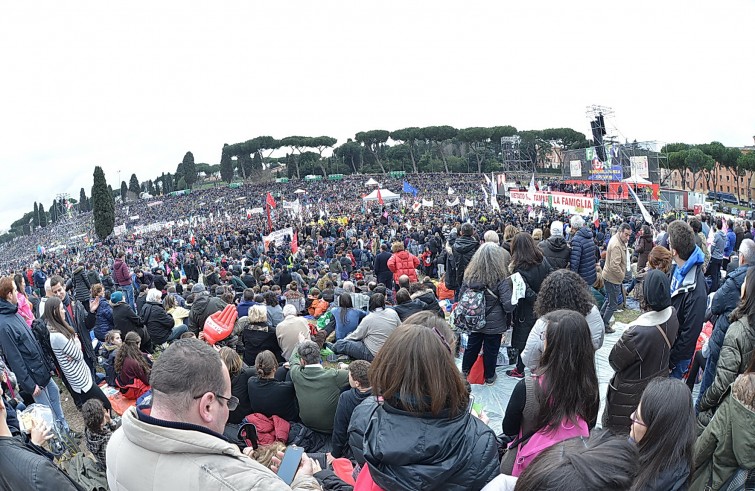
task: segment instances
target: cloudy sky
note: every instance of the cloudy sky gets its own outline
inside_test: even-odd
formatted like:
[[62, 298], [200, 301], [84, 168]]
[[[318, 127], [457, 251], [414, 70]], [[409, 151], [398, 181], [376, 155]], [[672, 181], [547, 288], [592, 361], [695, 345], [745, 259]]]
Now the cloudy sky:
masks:
[[330, 135], [342, 142], [359, 131], [445, 124], [461, 127], [511, 124], [522, 130], [566, 126], [590, 134], [585, 108], [594, 104], [612, 107], [616, 115], [610, 120], [619, 138], [699, 143], [717, 140], [729, 146], [752, 145], [755, 132], [755, 97], [752, 90], [755, 5], [752, 1], [516, 1], [281, 1], [259, 2], [245, 0], [216, 2], [169, 1], [151, 2], [5, 2], [0, 9], [1, 78], [0, 90], [0, 231], [40, 201], [48, 207], [57, 193], [66, 192], [77, 198], [81, 187], [91, 190], [93, 166], [101, 165], [114, 188], [135, 172], [141, 181], [175, 169], [187, 150], [194, 152], [196, 162], [218, 163], [223, 143], [233, 143], [261, 135]]

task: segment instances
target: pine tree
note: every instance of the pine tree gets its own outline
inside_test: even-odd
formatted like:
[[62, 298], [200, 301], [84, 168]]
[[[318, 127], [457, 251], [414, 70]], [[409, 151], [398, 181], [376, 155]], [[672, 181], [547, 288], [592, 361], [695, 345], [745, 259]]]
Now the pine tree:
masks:
[[127, 198], [128, 188], [125, 181], [121, 181], [120, 191], [120, 195], [123, 202], [125, 202]]
[[129, 184], [129, 191], [130, 191], [138, 196], [140, 192], [140, 184], [135, 174], [132, 174]]
[[47, 217], [44, 208], [43, 204], [39, 203], [39, 211], [40, 223], [41, 227], [46, 227], [48, 223]]
[[185, 155], [182, 162], [183, 166], [184, 176], [186, 183], [190, 189], [192, 188], [197, 179], [197, 172], [193, 154], [189, 150]]
[[115, 217], [114, 204], [114, 198], [107, 184], [104, 173], [101, 167], [97, 166], [94, 170], [93, 176], [94, 178], [92, 190], [92, 196], [94, 216], [95, 232], [100, 239], [104, 239], [110, 235], [114, 228]]
[[225, 144], [221, 155], [220, 168], [221, 179], [229, 183], [233, 180], [234, 169], [233, 168], [233, 163], [229, 154], [225, 149], [226, 145]]
[[38, 205], [36, 201], [35, 200], [32, 218], [32, 230], [34, 230], [38, 227], [40, 226], [40, 219]]

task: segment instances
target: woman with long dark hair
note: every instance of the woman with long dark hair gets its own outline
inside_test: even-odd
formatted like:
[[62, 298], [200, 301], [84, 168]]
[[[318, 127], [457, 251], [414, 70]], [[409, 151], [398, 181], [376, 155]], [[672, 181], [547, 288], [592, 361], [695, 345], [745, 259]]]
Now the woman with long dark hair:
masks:
[[683, 381], [671, 378], [656, 378], [651, 381], [645, 389], [637, 409], [631, 416], [632, 424], [629, 437], [637, 443], [639, 452], [639, 472], [632, 491], [645, 491], [656, 490], [673, 491], [686, 489], [690, 473], [695, 439], [695, 424], [691, 393]]
[[517, 455], [530, 437], [540, 430], [550, 433], [568, 425], [573, 427], [580, 426], [581, 436], [587, 436], [596, 423], [599, 404], [599, 391], [594, 359], [594, 350], [588, 326], [584, 316], [574, 311], [558, 310], [543, 316], [546, 323], [544, 349], [539, 366], [531, 377], [527, 377], [515, 386], [508, 404], [502, 426], [504, 434], [519, 441], [517, 445], [507, 451], [501, 463], [501, 472], [512, 475]]
[[755, 268], [749, 268], [741, 290], [742, 298], [737, 308], [732, 312], [730, 317], [731, 323], [725, 335], [716, 366], [714, 381], [700, 397], [697, 403], [699, 431], [708, 425], [720, 403], [721, 403], [728, 388], [738, 375], [744, 372], [749, 362], [750, 355], [755, 349]]
[[[542, 283], [551, 271], [551, 267], [530, 235], [525, 232], [518, 232], [511, 241], [511, 254], [512, 260], [509, 270], [512, 276], [511, 281], [513, 286], [520, 281], [524, 283], [525, 293], [523, 297], [518, 300], [513, 316], [512, 329], [512, 346], [517, 349], [519, 353], [515, 369], [509, 370], [505, 373], [510, 377], [520, 379], [524, 378], [524, 363], [521, 357], [521, 353], [524, 349], [530, 332], [536, 321], [534, 310], [534, 304]], [[511, 300], [510, 295], [505, 295]]]
[[112, 408], [111, 403], [93, 379], [92, 374], [84, 359], [81, 343], [75, 331], [65, 320], [65, 308], [61, 301], [58, 297], [51, 297], [47, 299], [43, 317], [50, 332], [50, 343], [54, 354], [58, 362], [61, 371], [73, 391], [80, 395], [80, 400], [82, 404], [87, 400], [95, 398], [101, 401], [104, 407], [110, 411]]
[[125, 338], [118, 350], [115, 359], [116, 385], [124, 396], [130, 399], [136, 399], [150, 389], [149, 380], [151, 369], [151, 364], [146, 354], [140, 350], [141, 338], [137, 333], [132, 331], [126, 334]]
[[592, 343], [596, 352], [603, 345], [604, 337], [604, 328], [600, 312], [588, 287], [578, 274], [570, 270], [564, 269], [558, 269], [550, 274], [542, 284], [535, 303], [534, 309], [538, 319], [528, 337], [526, 346], [521, 355], [525, 365], [533, 371], [537, 368], [544, 348], [543, 343], [545, 324], [543, 317], [550, 312], [558, 310], [572, 310], [584, 315], [590, 329]]
[[367, 313], [358, 309], [354, 309], [350, 293], [342, 293], [339, 297], [339, 305], [331, 310], [336, 324], [335, 328], [336, 340], [343, 339], [357, 328], [361, 319], [365, 317]]
[[486, 385], [493, 385], [497, 377], [495, 372], [497, 356], [500, 348], [502, 335], [508, 328], [504, 306], [506, 296], [510, 297], [506, 284], [506, 272], [504, 268], [504, 250], [495, 244], [486, 242], [475, 252], [464, 273], [462, 285], [459, 292], [461, 297], [469, 289], [483, 294], [485, 299], [485, 323], [483, 328], [469, 333], [467, 345], [462, 362], [462, 371], [466, 378], [477, 359], [481, 349], [483, 350], [484, 379]]

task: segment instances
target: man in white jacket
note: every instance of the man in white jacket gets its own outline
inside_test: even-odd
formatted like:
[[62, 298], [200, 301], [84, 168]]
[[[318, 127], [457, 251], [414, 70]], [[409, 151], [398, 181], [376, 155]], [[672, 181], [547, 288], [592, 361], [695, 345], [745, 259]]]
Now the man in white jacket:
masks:
[[196, 339], [181, 339], [172, 344], [155, 363], [150, 377], [153, 393], [153, 406], [149, 416], [133, 406], [123, 415], [122, 426], [113, 435], [107, 447], [107, 479], [111, 490], [135, 491], [152, 490], [175, 490], [179, 491], [221, 489], [244, 490], [320, 490], [320, 486], [312, 475], [320, 467], [305, 455], [290, 488], [270, 470], [249, 457], [251, 447], [242, 452], [222, 435], [230, 411], [237, 407], [239, 400], [231, 394], [231, 383], [229, 373], [216, 351], [208, 345]]

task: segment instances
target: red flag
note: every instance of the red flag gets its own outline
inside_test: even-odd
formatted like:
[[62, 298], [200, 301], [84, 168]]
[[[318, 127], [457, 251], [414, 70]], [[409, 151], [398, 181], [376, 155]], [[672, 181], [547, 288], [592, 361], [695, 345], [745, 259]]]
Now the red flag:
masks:
[[276, 203], [273, 197], [269, 191], [267, 194], [266, 201], [266, 202], [270, 207], [274, 208], [276, 207]]
[[291, 249], [293, 254], [296, 254], [298, 250], [298, 233], [294, 232], [291, 244]]
[[380, 190], [378, 187], [377, 191], [377, 195], [378, 203], [382, 205], [384, 202], [381, 195]]

